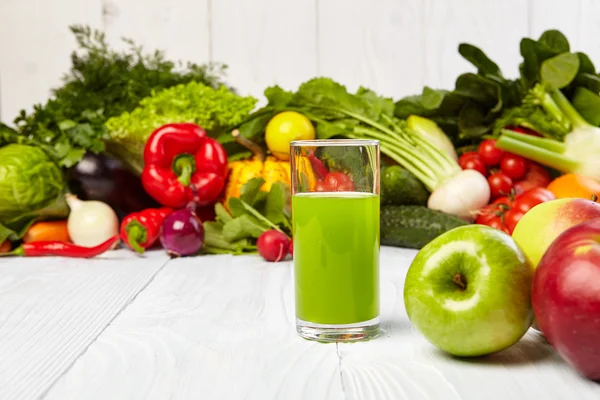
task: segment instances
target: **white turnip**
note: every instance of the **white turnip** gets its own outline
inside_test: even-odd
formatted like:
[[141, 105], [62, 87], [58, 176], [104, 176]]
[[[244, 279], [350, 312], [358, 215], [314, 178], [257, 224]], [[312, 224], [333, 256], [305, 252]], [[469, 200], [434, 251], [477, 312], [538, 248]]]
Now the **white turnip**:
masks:
[[490, 199], [490, 187], [485, 177], [477, 171], [468, 169], [460, 171], [443, 183], [432, 192], [428, 200], [428, 208], [455, 215], [467, 220], [473, 220], [478, 210], [488, 204]]

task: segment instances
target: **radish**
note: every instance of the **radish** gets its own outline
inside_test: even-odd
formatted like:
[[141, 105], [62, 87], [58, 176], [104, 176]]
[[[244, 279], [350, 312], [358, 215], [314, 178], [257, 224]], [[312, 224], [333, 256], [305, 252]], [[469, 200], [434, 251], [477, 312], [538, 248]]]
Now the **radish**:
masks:
[[491, 194], [489, 185], [487, 179], [478, 171], [469, 169], [460, 171], [440, 185], [430, 196], [428, 200], [428, 208], [456, 215], [466, 220], [472, 220], [475, 218], [477, 211], [489, 203]]
[[264, 232], [260, 235], [257, 241], [257, 248], [260, 255], [266, 260], [272, 262], [278, 262], [284, 259], [288, 253], [290, 245], [290, 239], [283, 232], [272, 229]]

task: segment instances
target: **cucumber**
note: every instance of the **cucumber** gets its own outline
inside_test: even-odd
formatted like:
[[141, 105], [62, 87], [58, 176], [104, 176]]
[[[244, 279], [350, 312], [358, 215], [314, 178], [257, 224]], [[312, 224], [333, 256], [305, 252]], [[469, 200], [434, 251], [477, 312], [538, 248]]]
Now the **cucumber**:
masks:
[[429, 193], [425, 187], [412, 173], [398, 165], [383, 168], [381, 175], [380, 201], [382, 205], [426, 205], [429, 195]]
[[389, 206], [381, 206], [380, 221], [380, 226], [381, 244], [390, 246], [419, 249], [443, 233], [457, 227], [470, 224], [468, 222], [455, 216], [421, 206], [408, 205], [400, 206]]

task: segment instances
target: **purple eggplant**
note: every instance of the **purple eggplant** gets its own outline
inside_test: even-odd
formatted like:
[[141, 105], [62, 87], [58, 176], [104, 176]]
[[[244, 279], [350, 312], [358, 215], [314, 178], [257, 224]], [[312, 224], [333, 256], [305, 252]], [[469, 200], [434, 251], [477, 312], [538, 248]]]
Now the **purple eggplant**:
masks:
[[142, 185], [140, 177], [127, 168], [121, 161], [106, 155], [99, 155], [88, 152], [80, 162], [68, 171], [67, 177], [70, 190], [82, 200], [96, 200], [104, 202], [114, 209], [120, 219], [133, 212], [140, 211], [147, 208], [159, 207], [158, 203], [146, 193]]

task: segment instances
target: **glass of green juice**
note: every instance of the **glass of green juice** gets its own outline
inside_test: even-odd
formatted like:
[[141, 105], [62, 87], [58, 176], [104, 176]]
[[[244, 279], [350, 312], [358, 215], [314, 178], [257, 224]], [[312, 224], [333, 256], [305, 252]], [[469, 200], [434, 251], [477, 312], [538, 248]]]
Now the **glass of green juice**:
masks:
[[372, 339], [379, 335], [380, 291], [379, 285], [380, 217], [380, 201], [379, 140], [329, 139], [292, 141], [290, 145], [290, 156], [292, 183], [293, 251], [294, 267], [296, 330], [301, 337], [322, 342], [352, 342]]

